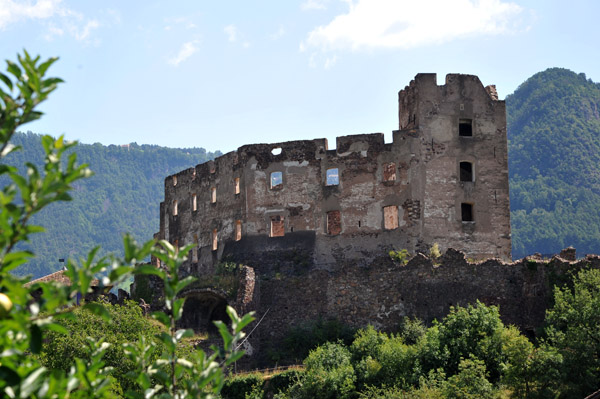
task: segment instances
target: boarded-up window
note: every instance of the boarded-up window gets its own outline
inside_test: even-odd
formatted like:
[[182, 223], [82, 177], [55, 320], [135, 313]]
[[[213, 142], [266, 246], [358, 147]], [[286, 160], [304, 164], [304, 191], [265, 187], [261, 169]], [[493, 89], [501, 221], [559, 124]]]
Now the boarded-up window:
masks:
[[396, 179], [396, 166], [394, 162], [384, 163], [383, 174], [383, 181], [386, 182], [391, 181], [395, 181]]
[[388, 206], [383, 208], [384, 224], [384, 228], [390, 230], [398, 228], [399, 224], [398, 215], [398, 206]]
[[216, 187], [212, 187], [211, 190], [211, 203], [216, 203], [217, 200], [216, 195]]
[[339, 169], [337, 168], [330, 168], [332, 169], [327, 169], [326, 174], [326, 185], [339, 185]]
[[284, 216], [275, 216], [271, 217], [270, 222], [270, 237], [275, 237], [284, 236], [285, 232]]
[[234, 181], [234, 193], [237, 194], [235, 195], [240, 194], [240, 178], [235, 178]]
[[461, 218], [463, 222], [473, 222], [474, 220], [473, 204], [467, 203], [461, 203]]
[[473, 135], [472, 128], [472, 120], [470, 119], [460, 119], [459, 122], [459, 136], [465, 137], [469, 137]]
[[327, 234], [332, 235], [337, 235], [341, 233], [341, 215], [340, 211], [329, 211], [331, 212], [327, 212]]
[[237, 241], [241, 240], [242, 236], [242, 224], [241, 220], [236, 220], [235, 231], [235, 240]]
[[469, 162], [460, 162], [460, 181], [465, 182], [470, 182], [474, 181], [473, 176], [473, 164]]
[[192, 196], [192, 211], [197, 211], [197, 196], [198, 195], [194, 194]]
[[218, 238], [217, 229], [213, 229], [212, 236], [212, 251], [217, 250], [218, 246]]
[[273, 172], [271, 173], [270, 186], [271, 189], [277, 189], [282, 188], [283, 184], [282, 179], [282, 172], [278, 171], [277, 172]]
[[174, 200], [173, 203], [173, 216], [177, 216], [178, 214], [178, 205], [177, 200]]

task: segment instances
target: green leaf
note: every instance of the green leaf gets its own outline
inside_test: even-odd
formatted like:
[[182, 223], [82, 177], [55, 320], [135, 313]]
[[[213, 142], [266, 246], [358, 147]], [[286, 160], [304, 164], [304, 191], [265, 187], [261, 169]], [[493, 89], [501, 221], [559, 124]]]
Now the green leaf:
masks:
[[12, 91], [13, 89], [13, 84], [11, 80], [4, 74], [0, 72], [0, 80], [5, 83], [8, 88]]

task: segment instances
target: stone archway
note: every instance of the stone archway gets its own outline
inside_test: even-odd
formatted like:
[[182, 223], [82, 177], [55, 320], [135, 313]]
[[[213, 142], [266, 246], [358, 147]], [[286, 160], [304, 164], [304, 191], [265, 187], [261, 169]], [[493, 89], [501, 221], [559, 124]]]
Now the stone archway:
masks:
[[226, 312], [227, 303], [227, 299], [222, 295], [213, 291], [204, 289], [206, 290], [194, 290], [185, 294], [186, 300], [184, 304], [182, 317], [178, 323], [180, 328], [190, 328], [197, 332], [216, 332], [217, 329], [213, 321], [220, 320], [227, 324], [231, 323]]

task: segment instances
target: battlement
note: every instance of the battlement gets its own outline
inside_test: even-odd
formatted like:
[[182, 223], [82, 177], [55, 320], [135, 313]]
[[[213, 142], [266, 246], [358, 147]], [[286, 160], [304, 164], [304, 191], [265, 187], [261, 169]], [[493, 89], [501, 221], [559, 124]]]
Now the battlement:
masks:
[[484, 87], [475, 75], [448, 74], [444, 85], [437, 85], [436, 74], [419, 74], [399, 94], [399, 130], [393, 132], [393, 143], [385, 143], [383, 133], [360, 134], [337, 137], [335, 150], [329, 150], [327, 140], [320, 139], [246, 145], [213, 160], [165, 178], [165, 200], [161, 207], [161, 227], [157, 236], [180, 246], [190, 243], [198, 244], [190, 255], [186, 271], [191, 274], [209, 273], [222, 258], [233, 259], [257, 268], [270, 268], [278, 254], [292, 250], [301, 255], [307, 268], [337, 269], [349, 261], [357, 265], [366, 264], [393, 249], [426, 252], [435, 241], [443, 251], [450, 247], [460, 249], [473, 258], [496, 257], [508, 259], [510, 255], [510, 232], [505, 108], [503, 101], [498, 101], [494, 86]]

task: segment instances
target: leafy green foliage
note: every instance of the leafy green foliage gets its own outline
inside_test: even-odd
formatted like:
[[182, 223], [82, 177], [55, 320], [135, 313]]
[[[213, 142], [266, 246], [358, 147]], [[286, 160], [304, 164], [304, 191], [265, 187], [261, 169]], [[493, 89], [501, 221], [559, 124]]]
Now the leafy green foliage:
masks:
[[574, 279], [572, 287], [555, 288], [554, 297], [554, 305], [547, 313], [546, 320], [548, 324], [547, 335], [547, 344], [555, 348], [562, 357], [561, 377], [567, 397], [584, 397], [600, 388], [600, 331], [598, 327], [600, 323], [600, 270], [592, 269], [579, 272]]
[[[183, 357], [177, 349], [177, 343], [194, 332], [175, 329], [176, 322], [181, 316], [184, 298], [177, 298], [179, 292], [191, 282], [190, 278], [180, 279], [177, 272], [191, 246], [178, 249], [166, 242], [149, 241], [139, 246], [129, 234], [123, 237], [123, 257], [99, 257], [99, 247], [94, 248], [77, 262], [69, 258], [64, 273], [72, 285], [61, 285], [55, 282], [40, 282], [25, 287], [26, 280], [9, 273], [33, 256], [32, 252], [18, 249], [32, 234], [42, 232], [43, 228], [30, 224], [32, 217], [54, 202], [70, 200], [71, 184], [91, 174], [85, 165], [79, 165], [73, 152], [64, 163], [62, 158], [73, 144], [47, 136], [41, 138], [45, 154], [43, 168], [30, 163], [25, 164], [25, 174], [19, 173], [19, 169], [6, 163], [5, 156], [16, 149], [10, 142], [17, 127], [42, 115], [34, 108], [55, 88], [60, 79], [44, 77], [54, 59], [39, 63], [39, 57], [31, 58], [26, 51], [17, 64], [8, 61], [7, 70], [14, 78], [0, 72], [0, 80], [6, 87], [0, 87], [0, 175], [6, 182], [0, 193], [0, 304], [0, 396], [12, 398], [110, 398], [124, 395], [129, 398], [206, 398], [220, 391], [223, 381], [223, 369], [242, 356], [237, 344], [243, 336], [242, 328], [252, 321], [251, 315], [239, 318], [233, 309], [227, 308], [231, 321], [231, 331], [220, 321], [217, 326], [223, 340], [223, 348], [214, 347], [211, 357], [199, 350]], [[166, 312], [155, 312], [154, 317], [167, 328], [157, 335], [165, 349], [159, 359], [154, 357], [156, 343], [147, 341], [143, 333], [138, 341], [122, 344], [134, 368], [124, 376], [131, 378], [133, 388], [124, 393], [112, 374], [116, 369], [106, 364], [118, 360], [108, 352], [111, 347], [105, 335], [98, 340], [89, 336], [78, 342], [77, 350], [69, 362], [69, 354], [60, 360], [49, 356], [48, 350], [63, 348], [60, 344], [42, 351], [52, 335], [54, 344], [61, 341], [55, 333], [68, 335], [74, 327], [63, 319], [74, 321], [80, 329], [82, 324], [103, 321], [110, 323], [112, 312], [100, 303], [86, 303], [80, 310], [74, 307], [77, 296], [92, 293], [92, 279], [100, 276], [99, 289], [124, 283], [133, 273], [159, 276], [163, 283]], [[113, 323], [121, 323], [118, 328], [124, 334], [133, 333], [127, 328], [140, 327], [130, 317], [123, 321], [116, 317]], [[151, 254], [161, 260], [164, 268], [134, 265]], [[40, 359], [46, 359], [48, 366], [41, 365]], [[93, 314], [99, 318], [88, 319]]]
[[566, 69], [552, 68], [534, 75], [521, 85], [514, 93], [506, 98], [507, 108], [511, 218], [513, 257], [518, 258], [536, 252], [547, 254], [557, 253], [571, 244], [582, 253], [596, 253], [600, 251], [600, 216], [597, 211], [600, 204], [600, 175], [598, 167], [600, 163], [600, 84], [587, 80], [584, 74], [576, 74]]
[[54, 331], [50, 331], [46, 336], [41, 355], [41, 362], [46, 368], [68, 371], [75, 358], [90, 360], [90, 355], [86, 350], [86, 343], [90, 337], [97, 341], [109, 344], [103, 358], [106, 365], [114, 369], [113, 374], [124, 391], [135, 388], [126, 375], [136, 369], [136, 365], [125, 356], [123, 345], [127, 343], [137, 341], [141, 335], [146, 341], [154, 343], [151, 360], [155, 361], [165, 348], [163, 344], [154, 337], [162, 331], [156, 324], [144, 317], [139, 306], [133, 302], [127, 302], [124, 306], [101, 303], [111, 317], [107, 320], [84, 307], [78, 307], [73, 310], [70, 318], [59, 318], [56, 322], [70, 332], [66, 334]]
[[354, 384], [356, 379], [351, 361], [351, 355], [349, 350], [341, 344], [328, 342], [310, 352], [309, 356], [305, 360], [306, 371], [304, 377], [296, 388], [296, 392], [300, 398], [330, 399], [339, 398], [341, 399], [351, 397], [355, 388]]
[[407, 264], [410, 257], [410, 255], [406, 249], [401, 249], [403, 250], [397, 250], [399, 251], [393, 250], [389, 251], [389, 255], [392, 260], [397, 262], [401, 264], [401, 265], [405, 265]]

